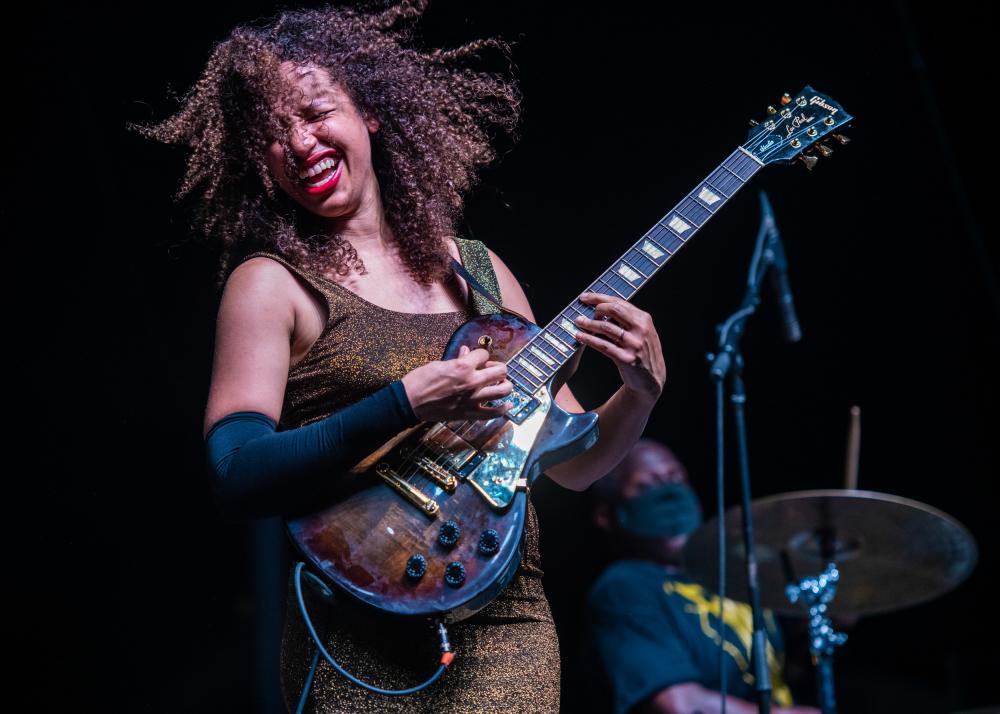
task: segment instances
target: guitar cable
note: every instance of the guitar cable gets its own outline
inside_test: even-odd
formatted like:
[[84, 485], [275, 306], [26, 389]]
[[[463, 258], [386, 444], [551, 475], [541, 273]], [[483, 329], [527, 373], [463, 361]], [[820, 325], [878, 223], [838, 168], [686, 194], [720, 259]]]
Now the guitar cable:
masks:
[[[398, 696], [415, 693], [424, 689], [438, 680], [452, 662], [455, 656], [451, 649], [446, 627], [443, 622], [438, 621], [437, 626], [440, 643], [441, 657], [439, 667], [429, 679], [411, 688], [394, 690], [380, 688], [365, 682], [349, 673], [332, 657], [323, 644], [308, 614], [302, 591], [302, 573], [305, 563], [300, 561], [295, 564], [294, 579], [296, 595], [303, 619], [316, 645], [316, 649], [295, 714], [302, 714], [321, 654], [336, 671], [353, 683], [372, 692], [385, 695]], [[329, 593], [329, 588], [313, 574], [307, 571], [306, 575], [321, 586], [325, 593]]]
[[[295, 714], [302, 714], [308, 697], [321, 654], [336, 671], [353, 683], [372, 692], [392, 696], [400, 696], [415, 693], [424, 689], [438, 680], [455, 658], [451, 648], [444, 622], [438, 621], [437, 625], [440, 642], [441, 657], [439, 667], [429, 679], [411, 688], [396, 690], [383, 689], [367, 683], [352, 675], [336, 662], [324, 646], [312, 623], [307, 611], [301, 588], [302, 572], [305, 562], [296, 562], [294, 577], [296, 594], [301, 614], [317, 648], [314, 654], [299, 702]], [[513, 312], [506, 308], [473, 276], [457, 261], [452, 258], [452, 266], [467, 282], [470, 286], [501, 311]], [[307, 571], [306, 575], [323, 590], [324, 594], [331, 595], [329, 588], [315, 575]]]

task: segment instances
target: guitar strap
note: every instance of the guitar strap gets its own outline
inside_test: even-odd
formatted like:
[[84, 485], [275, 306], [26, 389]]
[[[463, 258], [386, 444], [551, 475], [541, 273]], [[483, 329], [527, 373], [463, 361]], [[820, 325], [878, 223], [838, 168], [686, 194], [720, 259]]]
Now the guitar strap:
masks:
[[494, 296], [458, 261], [452, 258], [452, 267], [462, 278], [485, 299], [501, 311], [507, 311]]

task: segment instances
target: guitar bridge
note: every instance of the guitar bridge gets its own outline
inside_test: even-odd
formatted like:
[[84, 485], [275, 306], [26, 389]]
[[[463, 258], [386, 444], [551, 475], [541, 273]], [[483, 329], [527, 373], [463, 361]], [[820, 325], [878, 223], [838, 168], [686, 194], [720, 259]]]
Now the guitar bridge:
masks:
[[385, 462], [380, 462], [375, 468], [375, 472], [380, 477], [391, 487], [413, 505], [420, 509], [426, 515], [435, 518], [439, 510], [439, 506], [437, 502], [420, 491], [401, 477]]
[[419, 456], [413, 461], [425, 476], [449, 493], [453, 493], [456, 488], [457, 484], [457, 478], [444, 467], [425, 456]]

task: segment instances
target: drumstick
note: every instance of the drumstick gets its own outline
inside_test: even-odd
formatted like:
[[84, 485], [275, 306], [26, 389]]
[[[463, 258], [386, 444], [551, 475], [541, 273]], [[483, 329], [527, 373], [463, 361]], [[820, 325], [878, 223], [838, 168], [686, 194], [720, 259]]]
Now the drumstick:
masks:
[[861, 431], [860, 418], [860, 410], [859, 406], [853, 406], [850, 411], [851, 419], [848, 438], [845, 465], [845, 488], [849, 490], [857, 490], [859, 464]]

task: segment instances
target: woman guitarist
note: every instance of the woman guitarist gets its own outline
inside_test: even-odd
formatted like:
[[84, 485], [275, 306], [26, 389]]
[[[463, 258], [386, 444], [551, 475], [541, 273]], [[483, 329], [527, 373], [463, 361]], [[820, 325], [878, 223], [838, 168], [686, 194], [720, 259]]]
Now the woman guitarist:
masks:
[[[488, 305], [450, 266], [454, 257], [508, 309], [534, 319], [523, 289], [504, 263], [479, 242], [452, 238], [466, 191], [475, 183], [476, 171], [493, 159], [487, 127], [515, 128], [520, 100], [514, 81], [458, 66], [485, 47], [509, 50], [500, 40], [481, 40], [453, 50], [422, 51], [410, 48], [411, 31], [400, 28], [421, 15], [427, 2], [415, 0], [372, 14], [331, 7], [285, 12], [265, 25], [239, 26], [214, 51], [178, 114], [155, 126], [137, 129], [150, 138], [191, 148], [180, 196], [199, 190], [199, 228], [222, 243], [222, 294], [204, 431], [217, 501], [230, 519], [263, 518], [316, 508], [323, 485], [394, 435], [419, 422], [494, 418], [504, 410], [483, 403], [511, 392], [504, 364], [491, 361], [486, 349], [463, 350], [456, 359], [439, 359], [453, 331]], [[528, 503], [524, 556], [513, 582], [483, 610], [450, 628], [456, 660], [442, 680], [412, 696], [388, 697], [371, 693], [345, 680], [322, 660], [312, 683], [313, 711], [557, 712], [559, 697], [559, 644], [540, 580], [536, 515]], [[598, 408], [601, 436], [592, 448], [546, 472], [563, 487], [581, 491], [619, 462], [639, 436], [666, 380], [660, 343], [649, 314], [615, 297], [588, 293], [581, 299], [596, 307], [596, 321], [580, 317], [578, 341], [615, 361], [623, 386]], [[358, 616], [343, 617], [310, 595], [309, 608], [324, 629], [326, 647], [350, 672], [386, 688], [406, 687], [423, 679], [436, 655], [433, 634]], [[314, 648], [290, 589], [281, 658], [282, 685], [290, 711], [304, 688]], [[565, 385], [555, 398], [568, 411], [585, 411]]]

